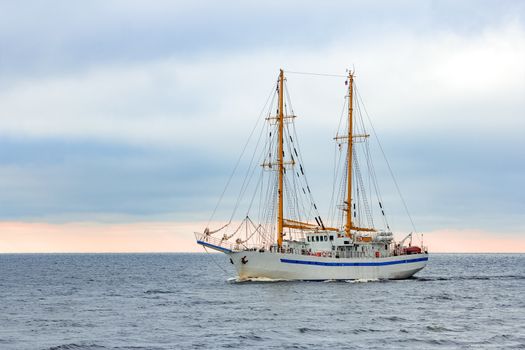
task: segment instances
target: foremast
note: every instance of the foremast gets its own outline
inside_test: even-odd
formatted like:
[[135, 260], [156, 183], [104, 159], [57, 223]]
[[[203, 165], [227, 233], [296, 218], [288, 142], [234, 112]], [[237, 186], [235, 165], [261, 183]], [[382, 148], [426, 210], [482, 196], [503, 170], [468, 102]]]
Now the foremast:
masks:
[[[290, 219], [284, 218], [284, 182], [285, 166], [288, 165], [294, 166], [295, 162], [293, 159], [289, 162], [285, 162], [284, 157], [284, 128], [285, 120], [295, 118], [294, 114], [289, 116], [284, 114], [284, 79], [285, 81], [284, 71], [280, 69], [278, 84], [278, 112], [276, 117], [278, 129], [278, 142], [277, 151], [278, 155], [277, 159], [278, 181], [278, 201], [277, 224], [277, 246], [279, 250], [282, 248], [284, 237], [284, 228], [305, 231], [339, 231], [337, 228], [325, 227], [320, 216], [316, 217], [317, 225]], [[269, 119], [274, 119], [273, 117]]]

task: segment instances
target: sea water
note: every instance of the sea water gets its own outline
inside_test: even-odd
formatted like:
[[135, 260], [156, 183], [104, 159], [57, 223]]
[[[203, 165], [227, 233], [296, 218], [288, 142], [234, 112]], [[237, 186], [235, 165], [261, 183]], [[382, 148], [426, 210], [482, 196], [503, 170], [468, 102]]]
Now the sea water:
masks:
[[525, 254], [431, 254], [427, 267], [411, 279], [399, 281], [300, 282], [284, 281], [236, 281], [234, 269], [224, 254], [42, 254], [0, 255], [0, 349], [98, 349], [360, 349], [453, 349], [457, 348], [476, 349], [525, 348]]

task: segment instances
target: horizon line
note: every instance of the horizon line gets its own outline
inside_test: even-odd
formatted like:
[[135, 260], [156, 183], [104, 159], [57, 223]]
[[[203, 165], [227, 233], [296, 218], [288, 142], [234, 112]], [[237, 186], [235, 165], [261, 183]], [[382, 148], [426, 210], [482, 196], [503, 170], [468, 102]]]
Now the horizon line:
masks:
[[[49, 251], [51, 252], [0, 252], [0, 255], [7, 255], [42, 254], [42, 255], [51, 254], [57, 255], [64, 254], [76, 254], [80, 255], [85, 254], [85, 255], [94, 254], [155, 254], [225, 254], [220, 252], [208, 252], [204, 251], [200, 252], [192, 251], [146, 251], [142, 252], [138, 251], [120, 252], [115, 251], [87, 252], [77, 252], [73, 251], [69, 252], [55, 252]], [[429, 252], [428, 255], [437, 254], [525, 254], [525, 251], [521, 252], [507, 252], [503, 251], [499, 252], [482, 252], [484, 251], [476, 252], [463, 252], [457, 251], [453, 252], [440, 251], [436, 252]]]

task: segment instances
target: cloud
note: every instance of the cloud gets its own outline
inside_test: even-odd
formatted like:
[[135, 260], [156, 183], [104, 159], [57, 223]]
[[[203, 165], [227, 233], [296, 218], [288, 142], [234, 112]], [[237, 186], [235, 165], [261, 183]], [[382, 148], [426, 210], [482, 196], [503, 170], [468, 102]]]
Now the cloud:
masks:
[[151, 216], [158, 219], [163, 216], [174, 218], [187, 217], [201, 213], [201, 206], [212, 207], [215, 202], [210, 203], [208, 186], [223, 186], [205, 175], [204, 167], [212, 167], [218, 176], [225, 176], [226, 167], [203, 154], [198, 162], [193, 159], [199, 153], [189, 148], [172, 152], [151, 148], [108, 143], [51, 140], [1, 140], [0, 145], [0, 208], [0, 218], [9, 219], [64, 221], [89, 219], [127, 221], [137, 217]]
[[[53, 252], [58, 253], [71, 252], [80, 253], [103, 252], [203, 252], [203, 248], [196, 244], [193, 232], [202, 232], [207, 223], [203, 222], [178, 222], [152, 221], [123, 224], [105, 224], [94, 222], [73, 222], [65, 224], [33, 223], [2, 221], [0, 225], [0, 253], [30, 253]], [[525, 238], [507, 234], [471, 229], [463, 230], [445, 229], [424, 233], [424, 245], [429, 247], [430, 252], [454, 252], [467, 253], [474, 252], [503, 253], [525, 253]], [[212, 222], [210, 227], [221, 227], [221, 223]], [[413, 244], [419, 245], [419, 237], [414, 237]]]
[[[281, 65], [290, 70], [323, 71], [342, 73], [351, 63], [355, 63], [362, 93], [383, 128], [429, 129], [464, 128], [507, 130], [510, 123], [520, 128], [524, 127], [520, 114], [523, 107], [522, 93], [525, 89], [525, 68], [521, 63], [525, 58], [525, 29], [515, 21], [502, 27], [488, 29], [476, 37], [445, 34], [429, 37], [395, 33], [372, 43], [359, 42], [350, 48], [343, 39], [322, 50], [290, 50], [245, 52], [188, 60], [174, 56], [138, 63], [101, 66], [66, 76], [23, 80], [0, 92], [0, 132], [7, 135], [43, 137], [84, 137], [125, 142], [186, 144], [197, 137], [194, 133], [197, 129], [204, 140], [219, 141], [226, 129], [226, 124], [236, 131], [246, 131], [251, 125], [251, 117], [257, 115]], [[339, 115], [343, 91], [340, 81], [327, 82], [290, 75], [289, 82], [295, 106], [309, 116], [311, 121], [332, 131]], [[498, 113], [498, 123], [492, 123], [492, 117]], [[335, 121], [327, 124], [325, 118], [331, 118]]]
[[103, 252], [196, 252], [203, 251], [194, 242], [193, 231], [202, 231], [198, 224], [187, 222], [151, 222], [128, 224], [107, 224], [78, 222], [65, 224], [10, 222], [0, 222], [0, 253], [46, 253], [50, 252], [59, 253], [71, 252], [80, 253]]
[[518, 237], [515, 235], [502, 232], [488, 232], [483, 230], [473, 229], [466, 229], [462, 230], [452, 229], [442, 229], [433, 231], [424, 234], [424, 244], [428, 246], [431, 252], [438, 252], [451, 253], [455, 252], [470, 253], [525, 253], [525, 237], [522, 235]]
[[[203, 212], [210, 212], [268, 95], [273, 88], [279, 66], [291, 71], [342, 73], [354, 63], [360, 90], [416, 220], [426, 230], [444, 227], [494, 229], [502, 224], [509, 231], [521, 232], [523, 205], [524, 144], [525, 40], [522, 3], [507, 1], [500, 4], [444, 2], [393, 3], [330, 3], [320, 7], [314, 2], [218, 5], [203, 7], [184, 2], [159, 4], [107, 2], [87, 4], [80, 10], [66, 1], [53, 5], [34, 3], [30, 10], [4, 2], [0, 14], [0, 72], [5, 73], [0, 84], [0, 210], [3, 219], [66, 221], [84, 220], [133, 221], [149, 218], [172, 220], [176, 215], [197, 220]], [[343, 79], [287, 74], [307, 173], [320, 208], [327, 212], [331, 187], [332, 141], [341, 111], [344, 92]], [[409, 230], [399, 203], [388, 207], [397, 229]], [[386, 199], [394, 199], [396, 189], [387, 184], [383, 193]], [[235, 192], [225, 202], [235, 200]], [[68, 14], [57, 19], [56, 13]]]

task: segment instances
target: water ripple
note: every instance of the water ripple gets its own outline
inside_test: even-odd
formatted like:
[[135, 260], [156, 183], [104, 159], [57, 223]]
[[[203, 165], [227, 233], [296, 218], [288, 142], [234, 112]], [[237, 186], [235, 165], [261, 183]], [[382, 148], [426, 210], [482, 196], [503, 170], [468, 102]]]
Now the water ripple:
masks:
[[434, 349], [467, 348], [475, 349], [518, 348], [525, 343], [522, 326], [525, 322], [523, 291], [525, 287], [525, 255], [483, 254], [432, 255], [428, 266], [412, 279], [397, 281], [328, 281], [324, 283], [259, 279], [239, 281], [225, 255], [213, 255], [214, 261], [222, 262], [226, 272], [218, 268], [207, 254], [25, 254], [21, 255], [0, 255], [0, 263], [2, 274], [0, 292], [0, 349], [13, 350], [39, 349], [44, 350], [154, 350], [228, 348], [233, 349], [359, 349], [363, 348]]

